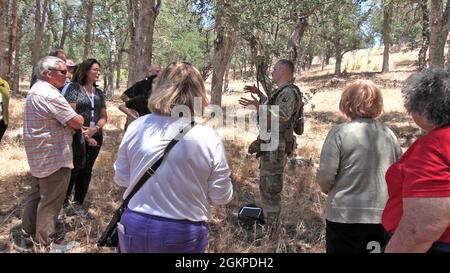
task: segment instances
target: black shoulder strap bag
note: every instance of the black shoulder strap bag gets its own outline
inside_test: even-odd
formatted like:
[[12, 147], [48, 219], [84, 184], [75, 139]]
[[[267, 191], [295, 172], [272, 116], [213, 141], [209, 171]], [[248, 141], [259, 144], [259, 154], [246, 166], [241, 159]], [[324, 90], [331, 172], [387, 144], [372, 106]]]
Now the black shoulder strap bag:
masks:
[[136, 184], [132, 190], [127, 196], [120, 207], [116, 210], [113, 217], [98, 241], [97, 244], [98, 247], [118, 247], [118, 239], [117, 224], [120, 220], [121, 216], [126, 209], [128, 204], [131, 199], [135, 194], [156, 171], [161, 164], [164, 158], [176, 143], [184, 137], [196, 123], [193, 121], [181, 130], [174, 139], [171, 140], [165, 149], [163, 154], [143, 175]]

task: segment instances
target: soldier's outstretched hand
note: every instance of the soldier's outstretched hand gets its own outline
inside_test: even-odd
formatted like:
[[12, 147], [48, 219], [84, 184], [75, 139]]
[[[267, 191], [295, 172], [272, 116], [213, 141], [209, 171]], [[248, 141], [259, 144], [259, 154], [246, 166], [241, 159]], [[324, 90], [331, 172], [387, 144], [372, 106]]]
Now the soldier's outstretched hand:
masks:
[[246, 85], [244, 88], [245, 93], [251, 93], [256, 95], [261, 96], [261, 93], [259, 89], [254, 85], [252, 86]]
[[249, 99], [242, 97], [239, 99], [239, 104], [245, 107], [253, 106], [257, 109], [254, 110], [258, 110], [260, 104], [258, 98], [256, 98], [252, 93], [251, 95], [252, 99]]

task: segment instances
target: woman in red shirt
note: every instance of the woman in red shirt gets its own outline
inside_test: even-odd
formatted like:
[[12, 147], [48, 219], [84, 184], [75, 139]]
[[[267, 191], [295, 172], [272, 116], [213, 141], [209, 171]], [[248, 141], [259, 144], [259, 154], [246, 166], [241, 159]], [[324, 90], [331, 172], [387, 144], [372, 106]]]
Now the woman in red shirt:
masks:
[[406, 110], [410, 113], [416, 124], [426, 132], [424, 136], [418, 139], [405, 153], [400, 160], [391, 166], [386, 173], [389, 197], [383, 213], [382, 222], [384, 227], [392, 236], [384, 252], [445, 252], [450, 253], [450, 117], [450, 70], [434, 69], [414, 74], [407, 79], [405, 87], [402, 91]]

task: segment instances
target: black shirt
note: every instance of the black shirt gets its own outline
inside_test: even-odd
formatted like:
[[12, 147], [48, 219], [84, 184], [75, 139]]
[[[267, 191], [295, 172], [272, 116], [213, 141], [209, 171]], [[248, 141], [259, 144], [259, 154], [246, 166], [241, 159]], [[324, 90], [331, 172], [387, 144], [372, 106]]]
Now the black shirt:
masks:
[[151, 113], [147, 106], [148, 101], [148, 97], [144, 95], [139, 95], [129, 100], [125, 103], [127, 108], [133, 109], [139, 113], [139, 116], [142, 116]]
[[[91, 109], [92, 107], [91, 102], [88, 96], [78, 83], [72, 83], [68, 88], [65, 95], [66, 100], [70, 103], [76, 103], [76, 112], [84, 117], [84, 126], [89, 127], [92, 117], [91, 116]], [[99, 89], [95, 87], [94, 98], [94, 117], [92, 121], [96, 124], [100, 118], [101, 109], [106, 108], [106, 102], [104, 93]], [[96, 134], [101, 134], [101, 131]]]
[[136, 97], [140, 95], [145, 95], [149, 96], [151, 92], [153, 80], [156, 78], [156, 75], [148, 77], [145, 78], [145, 79], [135, 83], [134, 85], [127, 89], [124, 93], [127, 97], [132, 98]]

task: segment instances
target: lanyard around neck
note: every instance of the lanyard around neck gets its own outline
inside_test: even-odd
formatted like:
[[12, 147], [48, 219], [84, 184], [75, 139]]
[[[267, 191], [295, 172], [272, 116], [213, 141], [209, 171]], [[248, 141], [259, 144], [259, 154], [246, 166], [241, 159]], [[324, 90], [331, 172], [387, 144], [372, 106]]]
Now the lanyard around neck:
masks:
[[94, 101], [95, 103], [95, 88], [94, 91], [93, 90], [92, 95], [89, 95], [86, 88], [83, 85], [82, 88], [84, 92], [88, 98], [91, 104], [91, 110], [93, 110], [95, 106]]
[[[90, 110], [91, 116], [91, 123], [94, 123], [95, 117], [95, 110], [94, 112], [95, 106], [95, 88], [94, 91], [93, 90], [92, 95], [89, 95], [86, 88], [83, 86], [81, 86], [84, 92], [88, 98], [91, 104], [91, 112]], [[90, 127], [92, 127], [91, 125]]]

